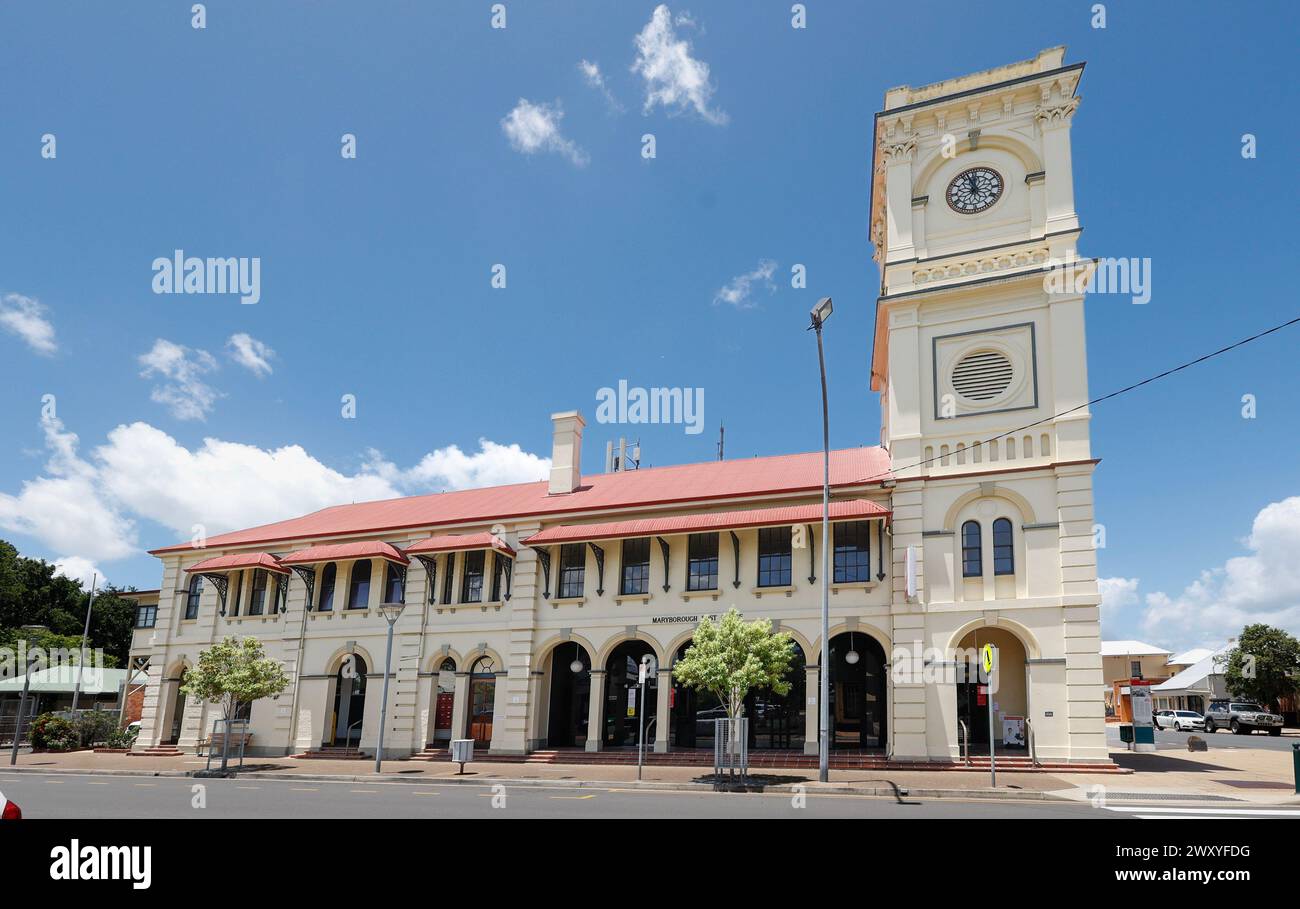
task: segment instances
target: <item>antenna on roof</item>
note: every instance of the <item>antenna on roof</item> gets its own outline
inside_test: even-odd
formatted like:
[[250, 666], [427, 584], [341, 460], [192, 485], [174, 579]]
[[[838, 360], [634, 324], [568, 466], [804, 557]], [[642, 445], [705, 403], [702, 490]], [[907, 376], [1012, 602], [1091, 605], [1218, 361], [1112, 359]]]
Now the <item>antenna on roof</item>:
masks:
[[612, 440], [607, 442], [605, 472], [610, 473], [638, 469], [641, 461], [641, 452], [639, 439], [633, 443], [630, 455], [629, 455], [626, 438], [620, 437], [617, 450]]
[[717, 445], [717, 458], [719, 461], [724, 460], [725, 429], [725, 425], [720, 424], [719, 431], [719, 437]]

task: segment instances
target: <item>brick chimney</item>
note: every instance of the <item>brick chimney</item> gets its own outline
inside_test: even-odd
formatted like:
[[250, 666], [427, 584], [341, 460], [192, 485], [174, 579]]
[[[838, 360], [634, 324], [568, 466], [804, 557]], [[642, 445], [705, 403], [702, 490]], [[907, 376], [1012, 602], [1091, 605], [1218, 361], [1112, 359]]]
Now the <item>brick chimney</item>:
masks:
[[553, 436], [552, 462], [548, 494], [567, 494], [578, 489], [581, 479], [581, 452], [582, 434], [585, 422], [577, 410], [552, 414]]

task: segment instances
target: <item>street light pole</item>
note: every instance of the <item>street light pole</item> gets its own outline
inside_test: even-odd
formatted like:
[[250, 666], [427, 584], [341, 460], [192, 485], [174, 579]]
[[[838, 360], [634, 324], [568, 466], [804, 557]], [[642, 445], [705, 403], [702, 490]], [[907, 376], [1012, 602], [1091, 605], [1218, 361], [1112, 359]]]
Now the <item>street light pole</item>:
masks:
[[97, 573], [92, 573], [92, 586], [89, 597], [80, 651], [78, 658], [76, 672], [77, 672], [71, 708], [74, 719], [77, 710], [86, 654], [88, 634], [92, 610], [97, 584]]
[[823, 431], [823, 504], [822, 527], [821, 641], [819, 707], [819, 780], [827, 783], [829, 778], [829, 686], [830, 664], [829, 631], [829, 553], [831, 543], [829, 533], [829, 431], [827, 386], [822, 333], [822, 326], [832, 312], [831, 297], [821, 298], [812, 310], [810, 330], [816, 331], [822, 399]]
[[29, 692], [32, 670], [36, 662], [29, 652], [24, 677], [24, 682], [20, 698], [10, 757], [10, 765], [15, 766], [18, 755], [22, 728], [22, 723]]
[[399, 617], [404, 607], [404, 603], [386, 603], [380, 605], [380, 610], [388, 624], [383, 690], [381, 704], [381, 711], [378, 746], [376, 754], [375, 773], [380, 775], [384, 745], [384, 738], [389, 689], [390, 669], [395, 623]]

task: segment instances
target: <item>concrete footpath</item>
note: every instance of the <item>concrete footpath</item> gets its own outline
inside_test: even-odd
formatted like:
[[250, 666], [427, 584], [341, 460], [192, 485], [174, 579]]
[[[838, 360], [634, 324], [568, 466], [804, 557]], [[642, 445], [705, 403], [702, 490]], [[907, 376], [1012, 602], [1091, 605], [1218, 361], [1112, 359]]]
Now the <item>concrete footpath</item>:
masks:
[[[1091, 800], [1187, 802], [1300, 805], [1290, 783], [1290, 754], [1235, 750], [1181, 755], [1112, 752], [1112, 759], [1135, 772], [1123, 775], [999, 772], [994, 790], [986, 773], [944, 771], [870, 770], [832, 770], [829, 784], [817, 783], [815, 769], [765, 769], [750, 775], [751, 782], [767, 791], [788, 791], [801, 786], [807, 791], [885, 797], [1033, 800]], [[537, 786], [572, 788], [632, 788], [678, 790], [712, 790], [711, 772], [701, 767], [646, 767], [639, 782], [633, 765], [560, 765], [486, 762], [468, 765], [463, 776], [455, 764], [413, 761], [386, 761], [381, 775], [375, 775], [373, 761], [301, 760], [286, 758], [247, 759], [240, 777], [353, 782]], [[20, 754], [16, 768], [0, 762], [0, 772], [150, 776], [191, 776], [203, 774], [208, 761], [198, 756], [151, 757], [81, 751], [63, 754]]]

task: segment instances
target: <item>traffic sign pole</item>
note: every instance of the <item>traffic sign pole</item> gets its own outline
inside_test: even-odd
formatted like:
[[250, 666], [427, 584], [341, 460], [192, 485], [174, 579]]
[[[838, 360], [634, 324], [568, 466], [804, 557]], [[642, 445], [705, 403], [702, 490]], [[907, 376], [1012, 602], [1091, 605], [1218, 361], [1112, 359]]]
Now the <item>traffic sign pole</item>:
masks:
[[992, 645], [986, 644], [982, 649], [982, 666], [985, 672], [986, 686], [986, 706], [988, 718], [991, 782], [991, 787], [996, 788], [996, 765], [994, 739], [993, 678], [993, 673], [996, 663], [995, 652]]

